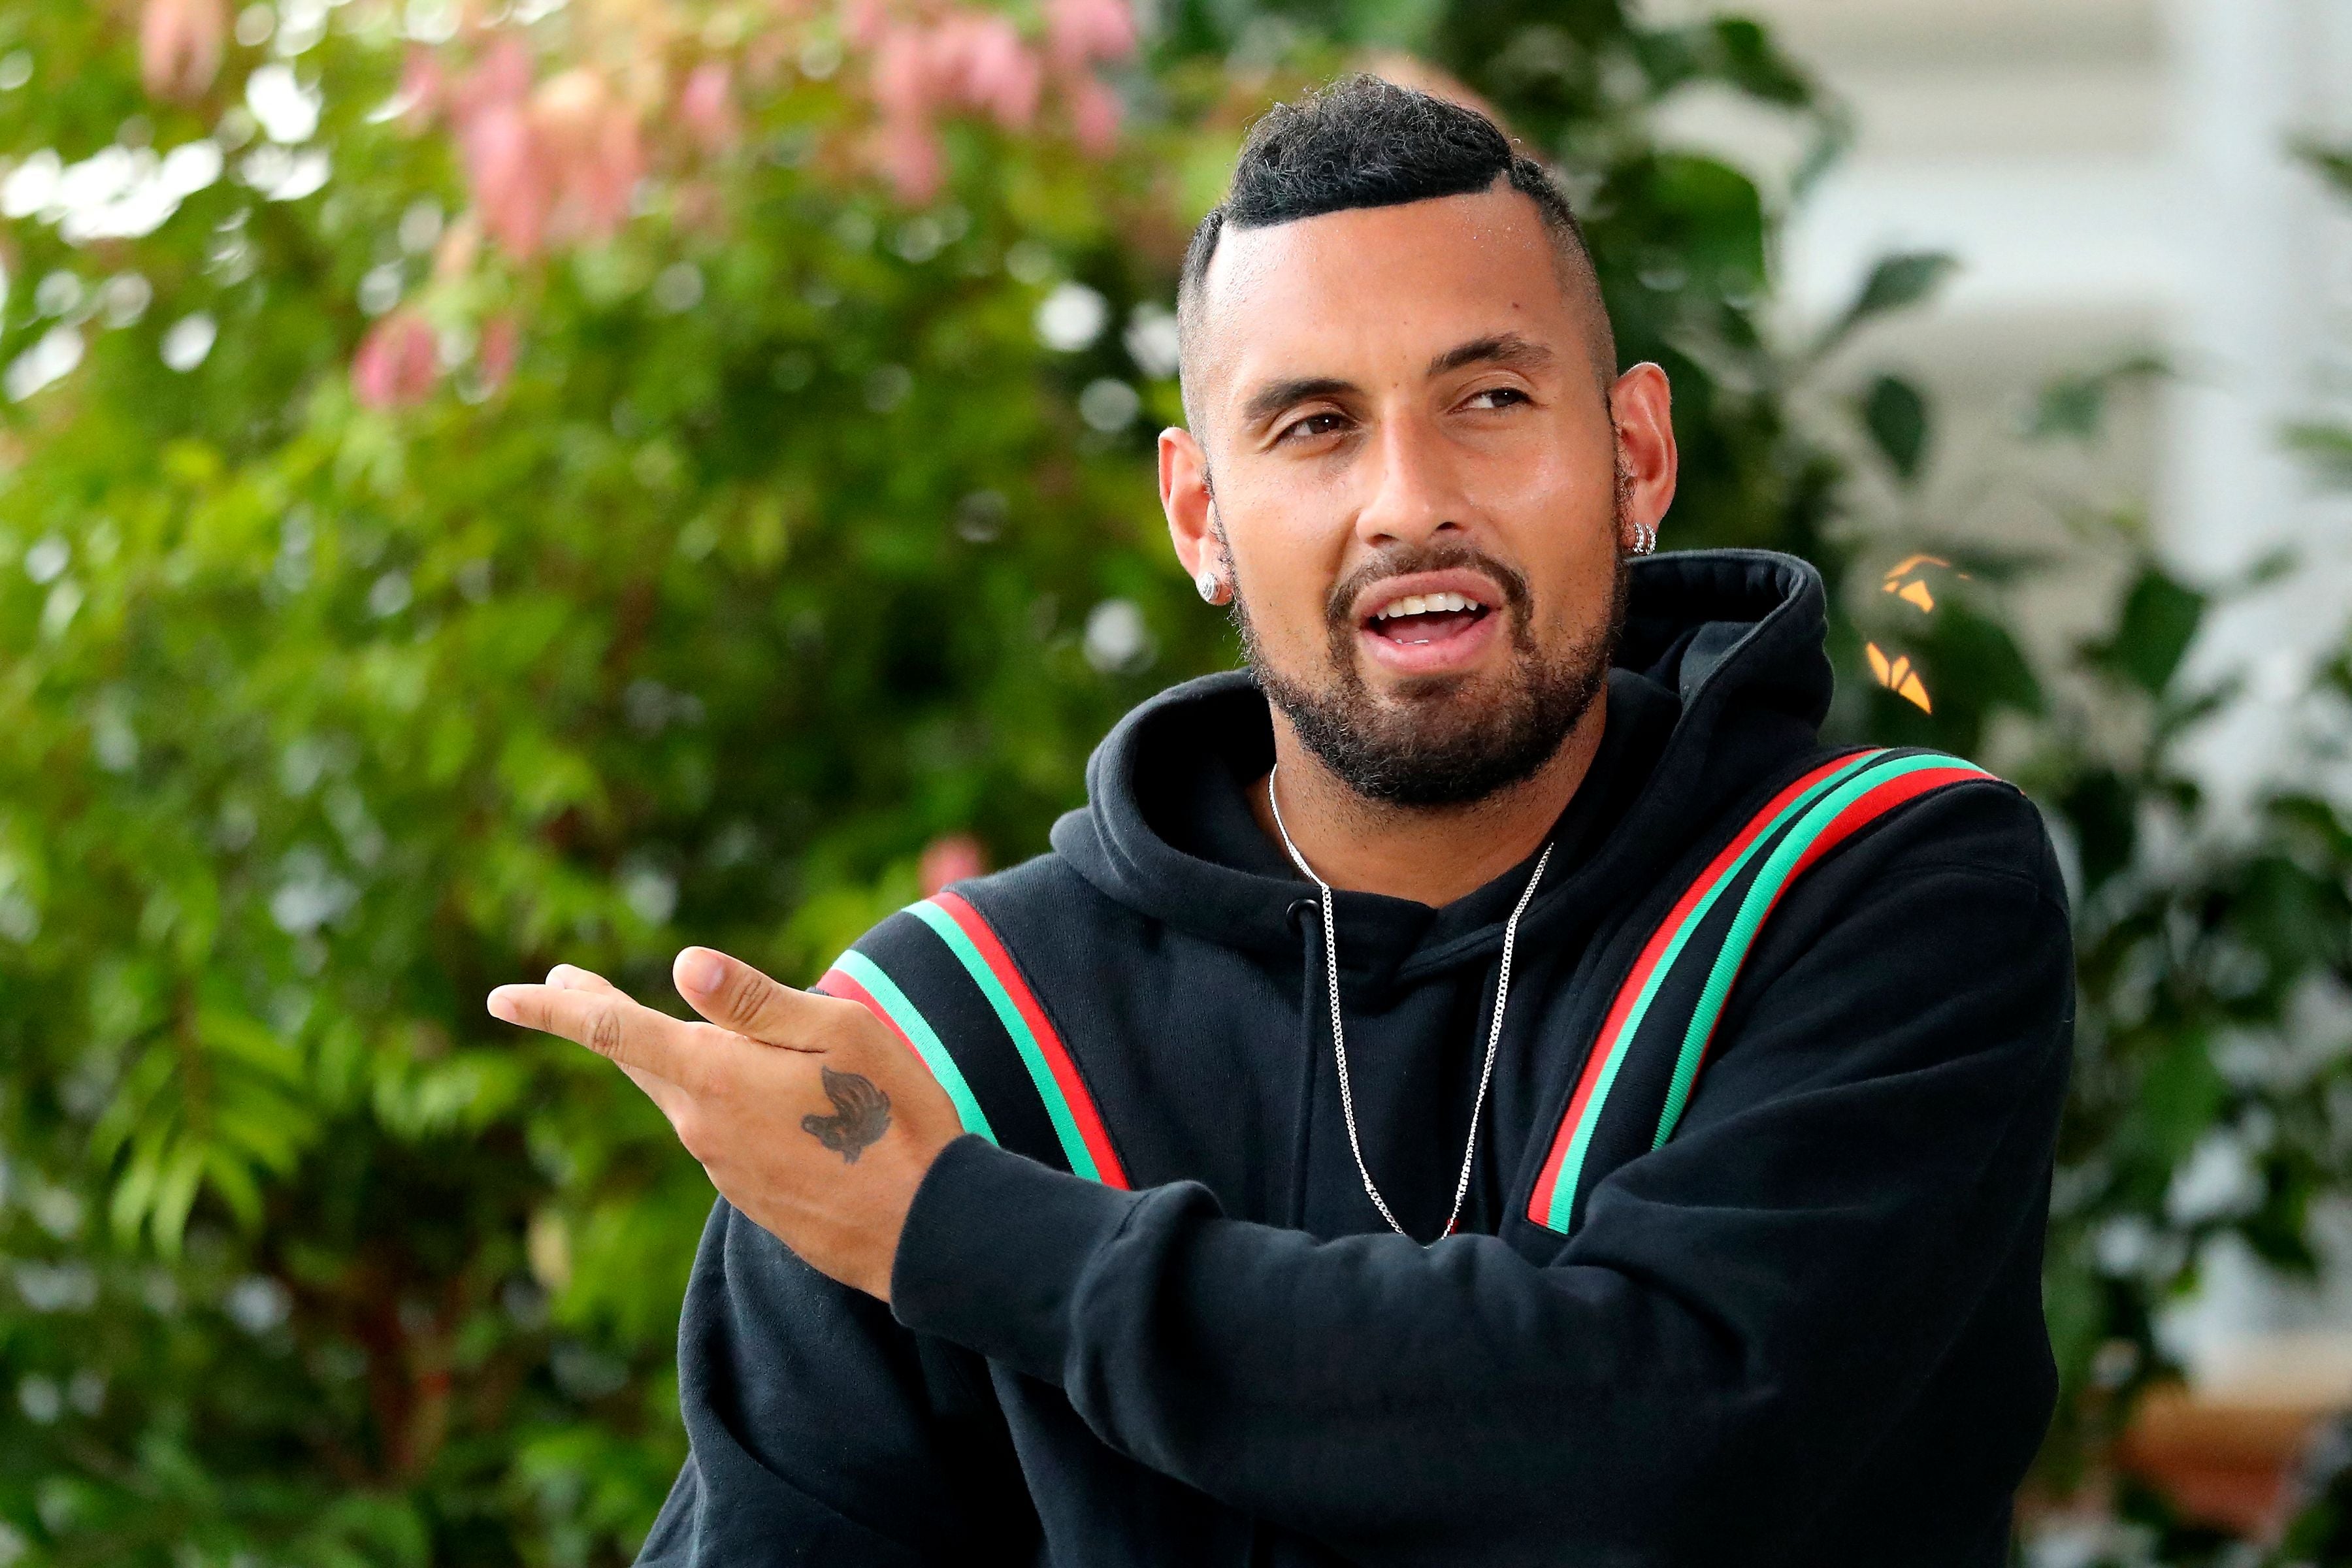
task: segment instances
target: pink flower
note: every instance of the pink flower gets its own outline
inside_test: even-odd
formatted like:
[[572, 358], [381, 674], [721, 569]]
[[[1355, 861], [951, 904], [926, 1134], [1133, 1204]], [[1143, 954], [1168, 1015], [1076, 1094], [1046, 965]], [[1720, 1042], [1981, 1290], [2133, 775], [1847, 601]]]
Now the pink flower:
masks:
[[733, 97], [730, 68], [723, 60], [708, 60], [696, 67], [688, 76], [679, 96], [678, 115], [688, 132], [707, 153], [719, 153], [735, 145], [741, 133]]
[[518, 39], [507, 38], [492, 48], [453, 96], [457, 137], [484, 229], [511, 256], [529, 260], [552, 241], [610, 236], [625, 222], [646, 161], [635, 111], [597, 74], [583, 67], [567, 70], [532, 88], [529, 55]]
[[521, 38], [511, 34], [500, 37], [485, 53], [479, 62], [457, 90], [457, 104], [460, 112], [494, 103], [519, 103], [529, 94], [534, 74], [530, 50]]
[[880, 41], [888, 24], [888, 9], [884, 0], [846, 0], [842, 8], [842, 33], [852, 42], [863, 47], [872, 48]]
[[429, 324], [414, 311], [402, 310], [386, 317], [369, 331], [355, 354], [351, 371], [355, 397], [366, 407], [386, 409], [420, 403], [430, 395], [439, 374], [436, 337]]
[[885, 123], [878, 142], [878, 160], [902, 204], [920, 206], [935, 197], [945, 181], [944, 154], [937, 135], [927, 120], [908, 120]]
[[1067, 104], [1073, 132], [1083, 150], [1097, 157], [1109, 153], [1117, 143], [1121, 116], [1118, 101], [1092, 73], [1097, 63], [1128, 57], [1138, 45], [1136, 24], [1129, 0], [1045, 0], [1046, 38], [1043, 51], [1027, 42], [1010, 18], [989, 8], [929, 0], [844, 0], [844, 32], [871, 54], [865, 82], [881, 121], [871, 147], [875, 161], [906, 203], [932, 200], [945, 181], [944, 155], [936, 129], [940, 116], [961, 110], [985, 111], [1005, 131], [1024, 131], [1034, 123], [1049, 68]]
[[1024, 130], [1034, 119], [1043, 82], [1043, 67], [1006, 16], [965, 11], [943, 23], [935, 36], [935, 57], [957, 97], [967, 106], [988, 110], [1005, 130]]
[[1075, 81], [1069, 89], [1069, 103], [1074, 132], [1083, 151], [1097, 157], [1108, 155], [1116, 146], [1122, 114], [1117, 99], [1103, 83], [1089, 74]]
[[935, 838], [923, 850], [919, 868], [919, 879], [924, 897], [934, 896], [950, 884], [985, 874], [988, 868], [986, 851], [977, 839], [968, 834], [952, 834]]
[[501, 314], [486, 321], [482, 327], [478, 353], [478, 361], [485, 388], [493, 392], [502, 385], [511, 374], [519, 354], [520, 342], [519, 327], [513, 316]]
[[540, 192], [548, 202], [549, 236], [562, 239], [609, 237], [628, 216], [630, 198], [646, 163], [635, 112], [616, 100], [601, 78], [581, 68], [551, 78], [534, 93], [530, 112], [532, 148], [543, 182]]
[[549, 173], [537, 151], [527, 114], [517, 105], [499, 101], [480, 109], [460, 124], [459, 141], [483, 226], [510, 255], [525, 260], [536, 254], [543, 241], [549, 199]]
[[422, 130], [442, 108], [448, 88], [446, 74], [440, 56], [431, 48], [419, 45], [412, 46], [405, 58], [395, 100], [402, 104], [402, 120], [410, 131]]
[[221, 64], [228, 25], [224, 0], [147, 0], [140, 18], [139, 41], [142, 79], [149, 93], [161, 98], [194, 99], [208, 89]]
[[1127, 58], [1134, 50], [1138, 41], [1134, 16], [1127, 0], [1046, 0], [1047, 47], [1058, 69], [1074, 73], [1093, 63]]
[[518, 37], [507, 37], [496, 41], [449, 97], [456, 137], [485, 230], [512, 255], [523, 259], [536, 254], [544, 238], [549, 175], [535, 147], [525, 107], [533, 71], [528, 48]]
[[886, 119], [927, 118], [936, 106], [935, 56], [930, 37], [917, 26], [893, 23], [883, 34], [876, 49], [870, 74], [870, 91]]

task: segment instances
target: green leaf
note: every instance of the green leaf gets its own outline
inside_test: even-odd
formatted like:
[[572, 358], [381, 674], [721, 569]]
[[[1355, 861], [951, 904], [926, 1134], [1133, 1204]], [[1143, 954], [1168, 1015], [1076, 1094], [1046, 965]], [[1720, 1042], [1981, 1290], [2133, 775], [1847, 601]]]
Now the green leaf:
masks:
[[2164, 1163], [2174, 1164], [2187, 1158], [2213, 1123], [2227, 1097], [2227, 1087], [2211, 1060], [2209, 1037], [2200, 1030], [2165, 1041], [2161, 1049], [2150, 1056], [2141, 1079], [2138, 1103], [2139, 1116], [2152, 1152]]
[[205, 1172], [208, 1186], [220, 1197], [241, 1226], [248, 1229], [259, 1225], [263, 1203], [261, 1188], [252, 1169], [231, 1149], [216, 1145], [206, 1152]]
[[2065, 816], [2074, 827], [2085, 889], [2095, 890], [2129, 865], [2137, 844], [2138, 824], [2136, 797], [2130, 787], [2114, 769], [2103, 766], [2087, 769], [2076, 778], [2061, 801]]
[[2208, 599], [2152, 564], [2145, 569], [2127, 595], [2116, 627], [2109, 638], [2089, 650], [2095, 661], [2147, 693], [2160, 696], [2170, 684], [2200, 625]]
[[1904, 482], [1911, 484], [1918, 479], [1929, 443], [1929, 414], [1925, 396], [1907, 380], [1890, 374], [1878, 376], [1863, 397], [1862, 411], [1864, 424], [1877, 448]]
[[2167, 368], [2164, 361], [2153, 355], [2135, 355], [2107, 368], [2085, 374], [2068, 374], [2050, 378], [2039, 386], [2022, 425], [2022, 433], [2030, 439], [2065, 438], [2088, 442], [2103, 433], [2113, 395], [2120, 386], [2162, 374]]
[[1776, 47], [1769, 32], [1757, 22], [1742, 16], [1717, 17], [1712, 24], [1718, 58], [1717, 69], [1724, 79], [1758, 100], [1790, 108], [1810, 106], [1817, 93], [1810, 75]]
[[2352, 428], [2331, 424], [2302, 423], [2288, 426], [2284, 438], [2288, 449], [2303, 458], [2321, 481], [2336, 489], [2352, 489]]
[[166, 1258], [176, 1258], [181, 1250], [189, 1215], [196, 1198], [206, 1159], [206, 1150], [201, 1142], [184, 1134], [164, 1162], [149, 1213], [149, 1227], [154, 1245]]
[[[1948, 601], [1925, 645], [1933, 652], [1934, 667], [1944, 684], [1948, 705], [1956, 710], [1972, 705], [1983, 710], [2002, 706], [2031, 716], [2045, 712], [2045, 697], [2040, 679], [2008, 626], [1958, 600]], [[1966, 688], [1970, 704], [1949, 700], [1960, 695], [1953, 689], [1956, 680]]]
[[110, 1226], [119, 1242], [128, 1245], [134, 1243], [153, 1205], [161, 1176], [160, 1151], [149, 1142], [137, 1146], [117, 1177], [110, 1200], [109, 1214]]
[[1707, 294], [1756, 289], [1765, 281], [1765, 220], [1759, 194], [1748, 174], [1720, 160], [1679, 153], [1660, 153], [1622, 198], [1651, 207], [1658, 254], [1670, 257], [1687, 279]]
[[1817, 342], [1813, 353], [1822, 355], [1841, 343], [1865, 321], [1924, 302], [1959, 268], [1958, 258], [1944, 252], [1904, 252], [1884, 256], [1875, 263], [1854, 299]]
[[2343, 195], [2352, 196], [2352, 147], [2330, 145], [2316, 142], [2306, 141], [2296, 143], [2295, 150], [2299, 156]]

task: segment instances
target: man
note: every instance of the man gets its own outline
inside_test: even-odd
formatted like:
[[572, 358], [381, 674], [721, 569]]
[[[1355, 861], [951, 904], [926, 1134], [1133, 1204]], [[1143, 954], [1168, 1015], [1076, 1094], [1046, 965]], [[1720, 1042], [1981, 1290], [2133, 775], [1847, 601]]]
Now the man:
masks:
[[2038, 1286], [2052, 1144], [2070, 1048], [2070, 952], [2060, 883], [2034, 810], [2012, 789], [1947, 757], [1825, 751], [1822, 586], [1802, 563], [1756, 552], [1646, 556], [1676, 479], [1665, 377], [1647, 363], [1621, 373], [1581, 235], [1551, 182], [1474, 111], [1361, 79], [1266, 117], [1188, 257], [1180, 300], [1189, 429], [1162, 434], [1160, 488], [1178, 555], [1208, 600], [1232, 603], [1251, 669], [1181, 686], [1137, 710], [1104, 742], [1048, 856], [960, 886], [884, 922], [808, 994], [701, 948], [680, 953], [675, 978], [705, 1025], [675, 1022], [575, 969], [493, 994], [492, 1011], [610, 1054], [662, 1105], [721, 1193], [688, 1289], [679, 1363], [691, 1457], [644, 1550], [658, 1563], [1995, 1563], [2054, 1394]]

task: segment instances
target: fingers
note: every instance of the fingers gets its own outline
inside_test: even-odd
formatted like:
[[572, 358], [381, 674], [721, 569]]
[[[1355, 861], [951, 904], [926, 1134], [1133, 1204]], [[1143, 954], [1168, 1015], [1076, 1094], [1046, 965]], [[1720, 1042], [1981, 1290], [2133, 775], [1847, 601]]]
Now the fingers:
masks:
[[590, 991], [619, 994], [618, 988], [599, 975], [569, 963], [558, 963], [550, 971], [545, 984], [555, 988]]
[[682, 951], [674, 963], [674, 980], [683, 998], [700, 1015], [713, 1024], [772, 1046], [802, 1050], [822, 1050], [837, 1003], [782, 985], [746, 963], [707, 948], [691, 947]]
[[713, 1053], [724, 1050], [726, 1041], [715, 1032], [682, 1023], [638, 1004], [608, 985], [602, 990], [574, 989], [554, 984], [499, 986], [489, 994], [487, 1005], [491, 1015], [508, 1022], [573, 1040], [627, 1068], [634, 1068], [691, 1092], [704, 1077]]

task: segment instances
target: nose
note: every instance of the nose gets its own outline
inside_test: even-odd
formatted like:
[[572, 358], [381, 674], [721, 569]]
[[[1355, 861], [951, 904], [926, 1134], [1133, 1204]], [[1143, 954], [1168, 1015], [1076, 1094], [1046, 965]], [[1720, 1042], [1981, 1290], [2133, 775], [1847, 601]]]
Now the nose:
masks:
[[1442, 437], [1425, 420], [1407, 417], [1384, 420], [1370, 451], [1363, 478], [1370, 489], [1355, 519], [1358, 540], [1373, 550], [1422, 544], [1446, 532], [1462, 531], [1465, 510]]

